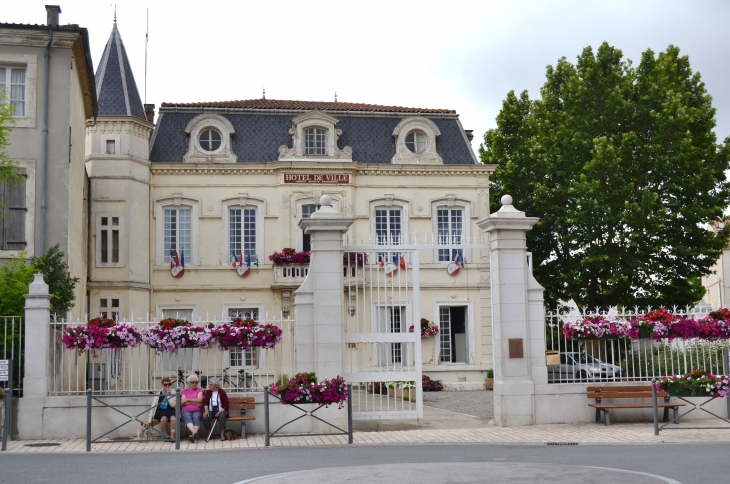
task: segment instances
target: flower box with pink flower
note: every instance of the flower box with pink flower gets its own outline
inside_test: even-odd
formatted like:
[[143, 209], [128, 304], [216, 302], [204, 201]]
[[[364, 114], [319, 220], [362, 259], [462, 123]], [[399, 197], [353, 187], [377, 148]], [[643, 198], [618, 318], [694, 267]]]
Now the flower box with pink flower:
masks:
[[629, 321], [616, 317], [607, 317], [603, 315], [596, 315], [592, 316], [586, 316], [578, 320], [566, 322], [563, 326], [563, 334], [568, 338], [579, 340], [595, 340], [622, 339], [628, 337], [632, 326]]
[[90, 320], [84, 325], [66, 327], [63, 332], [62, 341], [66, 348], [72, 350], [77, 350], [81, 353], [89, 350], [110, 349], [132, 347], [138, 346], [142, 341], [141, 333], [136, 327], [130, 324], [120, 323], [105, 317], [99, 317]]
[[160, 353], [173, 353], [184, 348], [195, 348], [206, 349], [211, 347], [214, 342], [210, 329], [193, 325], [189, 321], [179, 319], [170, 318], [159, 321], [156, 325], [147, 327], [141, 330], [143, 342]]
[[238, 348], [245, 349], [251, 347], [272, 348], [281, 341], [283, 332], [279, 327], [272, 324], [260, 324], [252, 319], [235, 318], [229, 323], [224, 323], [218, 326], [209, 328], [213, 338], [218, 342], [218, 347], [221, 351], [225, 351], [231, 348]]

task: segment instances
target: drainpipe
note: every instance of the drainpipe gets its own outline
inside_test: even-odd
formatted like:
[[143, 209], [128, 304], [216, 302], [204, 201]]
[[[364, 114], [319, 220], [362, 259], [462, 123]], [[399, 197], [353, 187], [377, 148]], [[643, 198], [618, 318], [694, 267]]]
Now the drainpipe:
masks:
[[41, 175], [42, 182], [41, 199], [41, 255], [45, 255], [46, 251], [46, 228], [47, 170], [48, 146], [48, 122], [49, 100], [49, 88], [50, 74], [49, 70], [50, 58], [50, 50], [53, 39], [53, 30], [49, 28], [49, 38], [45, 52], [45, 70], [44, 93], [44, 115], [42, 152]]

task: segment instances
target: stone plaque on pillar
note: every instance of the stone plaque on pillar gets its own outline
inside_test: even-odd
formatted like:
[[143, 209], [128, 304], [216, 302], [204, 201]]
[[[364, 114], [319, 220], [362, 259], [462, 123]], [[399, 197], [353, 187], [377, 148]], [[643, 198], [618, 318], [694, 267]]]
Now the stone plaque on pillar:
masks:
[[512, 338], [508, 340], [509, 358], [524, 358], [523, 339], [521, 338]]

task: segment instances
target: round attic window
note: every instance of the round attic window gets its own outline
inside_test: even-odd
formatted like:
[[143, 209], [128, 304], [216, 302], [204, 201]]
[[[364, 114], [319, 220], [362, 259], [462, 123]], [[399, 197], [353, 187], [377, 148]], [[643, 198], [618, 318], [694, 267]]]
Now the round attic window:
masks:
[[221, 145], [221, 136], [219, 132], [213, 129], [205, 129], [200, 132], [199, 139], [199, 143], [201, 147], [205, 151], [212, 152], [218, 150]]
[[424, 134], [418, 131], [411, 131], [406, 137], [405, 142], [406, 146], [411, 152], [416, 153], [422, 153], [426, 150], [427, 142], [426, 138]]

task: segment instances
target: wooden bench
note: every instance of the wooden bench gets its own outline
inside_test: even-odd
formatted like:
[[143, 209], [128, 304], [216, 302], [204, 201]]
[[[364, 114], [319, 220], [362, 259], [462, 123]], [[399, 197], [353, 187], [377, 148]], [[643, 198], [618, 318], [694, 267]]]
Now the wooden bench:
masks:
[[[600, 415], [602, 411], [605, 418], [605, 424], [610, 425], [610, 409], [635, 408], [653, 408], [653, 402], [643, 403], [602, 403], [602, 399], [653, 398], [652, 389], [651, 385], [636, 385], [634, 386], [592, 386], [587, 388], [587, 395], [589, 399], [595, 399], [597, 403], [588, 405], [596, 409], [596, 422], [601, 423]], [[674, 413], [674, 422], [678, 424], [678, 407], [686, 405], [682, 403], [670, 403], [668, 392], [660, 390], [657, 393], [657, 397], [663, 397], [663, 402], [658, 402], [657, 406], [664, 409], [664, 422], [668, 421], [668, 412], [671, 407]]]
[[[245, 429], [245, 422], [255, 420], [255, 416], [247, 416], [247, 410], [253, 410], [255, 407], [255, 401], [254, 397], [229, 397], [229, 411], [230, 415], [226, 418], [227, 423], [234, 422], [240, 422], [240, 438], [245, 439], [246, 434]], [[159, 420], [153, 419], [151, 422], [151, 426], [159, 425]], [[237, 415], [233, 413], [237, 411]], [[181, 418], [181, 425], [183, 425]]]
[[[245, 429], [245, 422], [255, 420], [255, 416], [247, 416], [247, 410], [253, 410], [255, 407], [254, 401], [255, 401], [254, 397], [229, 397], [229, 413], [232, 414], [227, 417], [227, 422], [241, 422], [240, 434], [240, 438], [245, 439], [246, 434]], [[238, 411], [238, 415], [234, 415], [234, 411]]]

